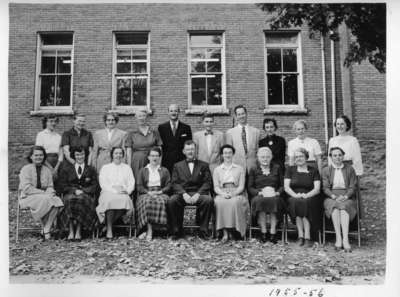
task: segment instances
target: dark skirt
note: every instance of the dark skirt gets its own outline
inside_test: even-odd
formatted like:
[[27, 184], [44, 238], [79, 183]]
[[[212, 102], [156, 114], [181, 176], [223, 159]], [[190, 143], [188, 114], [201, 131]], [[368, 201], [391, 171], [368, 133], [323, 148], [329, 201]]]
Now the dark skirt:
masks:
[[275, 213], [277, 216], [278, 220], [281, 220], [285, 207], [284, 201], [283, 200], [279, 195], [274, 197], [263, 197], [262, 195], [258, 195], [258, 196], [253, 197], [251, 201], [251, 211], [253, 219], [256, 218], [259, 212], [271, 213]]
[[[344, 201], [340, 202], [332, 199], [328, 197], [324, 201], [324, 203], [325, 213], [328, 218], [330, 218], [332, 213], [335, 208], [341, 210], [345, 210], [349, 215], [350, 221], [354, 219], [357, 213], [357, 209], [356, 202], [354, 199], [348, 199]], [[336, 195], [342, 195], [344, 194], [346, 190], [344, 189], [332, 189], [332, 192]]]
[[164, 194], [158, 195], [156, 196], [152, 196], [148, 194], [144, 194], [139, 196], [136, 204], [137, 208], [137, 217], [138, 229], [140, 230], [148, 224], [146, 223], [165, 225], [167, 224], [166, 203], [168, 196]]
[[62, 229], [68, 229], [71, 220], [75, 220], [81, 224], [82, 228], [88, 230], [92, 230], [97, 220], [95, 209], [95, 198], [84, 193], [80, 195], [71, 194], [67, 194], [63, 196], [64, 208], [59, 217], [60, 225]]
[[46, 155], [46, 161], [54, 168], [50, 168], [53, 170], [54, 169], [58, 162], [58, 158], [59, 158], [58, 154], [54, 153], [50, 153]]
[[320, 194], [313, 196], [306, 199], [289, 197], [288, 200], [288, 212], [290, 216], [291, 220], [295, 225], [296, 222], [296, 217], [306, 217], [311, 225], [312, 229], [319, 230], [321, 226], [322, 212], [322, 203]]

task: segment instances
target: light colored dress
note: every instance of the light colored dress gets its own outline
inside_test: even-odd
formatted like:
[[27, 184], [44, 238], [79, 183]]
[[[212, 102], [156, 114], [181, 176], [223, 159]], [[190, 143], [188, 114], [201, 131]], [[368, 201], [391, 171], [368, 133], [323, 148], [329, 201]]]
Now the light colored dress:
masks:
[[96, 169], [99, 173], [103, 165], [111, 162], [110, 152], [113, 147], [120, 147], [124, 148], [127, 135], [127, 132], [117, 128], [111, 129], [113, 130], [105, 129], [99, 130], [95, 132], [93, 137], [94, 141], [93, 154], [93, 160], [92, 164]]
[[[360, 146], [358, 140], [354, 136], [348, 135], [343, 136], [339, 135], [339, 136], [332, 137], [329, 141], [329, 146], [328, 151], [333, 147], [340, 147], [345, 153], [344, 158], [344, 162], [351, 161], [357, 176], [361, 176], [363, 173], [363, 167]], [[330, 157], [328, 159], [328, 164], [331, 165], [332, 161]]]
[[41, 188], [37, 188], [37, 172], [35, 164], [27, 164], [22, 168], [19, 176], [20, 180], [19, 189], [21, 193], [20, 208], [30, 208], [34, 220], [39, 222], [42, 218], [46, 216], [53, 207], [62, 207], [63, 203], [61, 199], [55, 195], [55, 192], [53, 186], [53, 179], [51, 170], [45, 166], [41, 166], [40, 177]]
[[317, 140], [312, 138], [306, 137], [303, 139], [299, 139], [298, 137], [293, 139], [288, 142], [288, 156], [294, 158], [295, 151], [299, 148], [303, 148], [306, 149], [309, 154], [309, 157], [307, 161], [316, 161], [317, 156], [322, 154], [322, 151], [320, 146]]
[[[216, 215], [216, 229], [219, 230], [225, 228], [233, 228], [240, 233], [242, 237], [245, 235], [248, 217], [250, 212], [248, 199], [242, 194], [227, 199], [219, 195], [217, 195], [215, 199]], [[245, 174], [244, 170], [240, 165], [232, 164], [229, 168], [224, 164], [222, 164], [215, 169], [213, 174], [214, 188], [218, 188], [224, 191], [233, 191], [240, 187], [244, 187], [245, 179]]]
[[[103, 166], [100, 172], [99, 179], [100, 186], [102, 190], [99, 199], [99, 203], [96, 210], [100, 223], [103, 223], [105, 218], [105, 214], [107, 210], [125, 210], [127, 211], [123, 218], [126, 223], [129, 220], [133, 213], [133, 204], [130, 195], [134, 189], [135, 181], [131, 168], [126, 164], [122, 163], [118, 165], [110, 163]], [[120, 194], [115, 187], [119, 187], [120, 186], [129, 194]]]

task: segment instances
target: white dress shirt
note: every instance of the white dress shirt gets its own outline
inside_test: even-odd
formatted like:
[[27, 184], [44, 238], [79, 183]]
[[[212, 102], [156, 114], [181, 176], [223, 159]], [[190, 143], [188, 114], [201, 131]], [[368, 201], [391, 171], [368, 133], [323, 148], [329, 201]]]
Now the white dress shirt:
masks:
[[345, 183], [342, 171], [343, 166], [344, 167], [343, 163], [342, 166], [338, 167], [336, 165], [332, 164], [332, 165], [335, 169], [333, 181], [332, 185], [332, 189], [345, 189]]
[[154, 170], [153, 167], [150, 164], [146, 165], [146, 168], [148, 168], [149, 172], [149, 174], [148, 187], [152, 187], [161, 186], [161, 179], [159, 171], [160, 167], [159, 164]]
[[[47, 154], [48, 153], [55, 153], [59, 154], [60, 153], [61, 141], [61, 135], [56, 132], [52, 131], [48, 129], [44, 129], [44, 130], [38, 133], [36, 139], [35, 144], [39, 146], [43, 146]], [[61, 157], [60, 160], [62, 160]]]
[[[79, 179], [80, 179], [83, 173], [85, 166], [85, 164], [83, 163], [81, 164], [75, 163], [75, 167], [76, 173]], [[79, 174], [78, 170], [80, 166], [81, 168], [81, 174]]]

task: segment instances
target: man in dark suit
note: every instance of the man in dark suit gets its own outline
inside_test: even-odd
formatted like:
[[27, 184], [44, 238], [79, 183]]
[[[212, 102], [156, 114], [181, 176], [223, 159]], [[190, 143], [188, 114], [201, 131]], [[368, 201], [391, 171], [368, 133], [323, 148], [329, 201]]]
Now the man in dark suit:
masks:
[[174, 240], [183, 236], [183, 227], [184, 205], [197, 205], [196, 216], [196, 221], [199, 226], [199, 237], [206, 239], [208, 236], [207, 232], [210, 218], [212, 213], [214, 202], [210, 195], [211, 183], [211, 175], [208, 163], [195, 159], [196, 151], [196, 145], [191, 139], [184, 143], [183, 155], [187, 158], [175, 164], [172, 173], [172, 184], [173, 194], [167, 202], [167, 213], [169, 230]]
[[190, 126], [180, 121], [179, 120], [179, 114], [180, 110], [178, 105], [174, 104], [171, 104], [168, 109], [169, 116], [170, 120], [169, 121], [159, 125], [158, 130], [163, 143], [162, 147], [163, 153], [162, 162], [162, 166], [166, 167], [172, 175], [172, 170], [175, 163], [186, 158], [182, 153], [184, 141], [192, 139], [192, 134]]

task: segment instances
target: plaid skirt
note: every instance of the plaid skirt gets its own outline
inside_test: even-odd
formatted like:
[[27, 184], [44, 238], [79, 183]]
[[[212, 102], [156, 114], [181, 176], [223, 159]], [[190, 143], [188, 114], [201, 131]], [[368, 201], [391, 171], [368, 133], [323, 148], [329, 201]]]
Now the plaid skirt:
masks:
[[157, 196], [152, 196], [148, 194], [143, 194], [138, 197], [137, 204], [137, 219], [138, 229], [140, 230], [148, 224], [146, 223], [166, 225], [167, 224], [166, 203], [168, 196], [164, 194], [156, 195]]
[[95, 224], [97, 219], [95, 209], [95, 198], [84, 193], [79, 195], [71, 194], [67, 194], [63, 196], [64, 207], [59, 217], [59, 224], [62, 229], [69, 229], [69, 223], [71, 220], [75, 220], [80, 223], [83, 228], [87, 230], [92, 230]]

